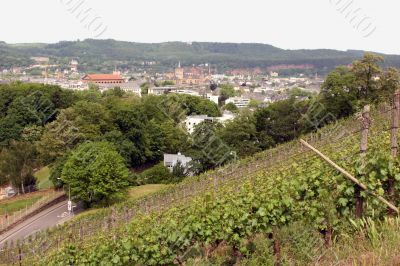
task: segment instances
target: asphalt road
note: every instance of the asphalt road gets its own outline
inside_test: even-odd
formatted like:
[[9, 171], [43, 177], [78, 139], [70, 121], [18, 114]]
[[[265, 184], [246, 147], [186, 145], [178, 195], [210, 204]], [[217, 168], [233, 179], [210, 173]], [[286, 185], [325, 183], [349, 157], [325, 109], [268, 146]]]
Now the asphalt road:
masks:
[[[50, 228], [62, 223], [72, 218], [73, 216], [69, 216], [67, 210], [67, 201], [63, 201], [41, 212], [18, 225], [14, 228], [0, 235], [0, 247], [7, 241], [15, 241], [19, 239], [23, 239], [36, 232]], [[74, 209], [74, 213], [78, 213], [81, 209]]]

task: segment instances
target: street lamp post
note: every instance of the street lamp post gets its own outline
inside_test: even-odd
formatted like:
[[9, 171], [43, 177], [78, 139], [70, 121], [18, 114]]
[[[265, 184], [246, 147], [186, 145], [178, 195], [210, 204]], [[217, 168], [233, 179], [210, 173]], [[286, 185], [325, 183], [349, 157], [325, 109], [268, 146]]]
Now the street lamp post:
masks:
[[[70, 216], [72, 212], [73, 215], [73, 210], [74, 206], [72, 206], [71, 195], [71, 188], [69, 183], [68, 186], [68, 198], [67, 207], [68, 213]], [[59, 180], [61, 180], [61, 178], [56, 178]]]

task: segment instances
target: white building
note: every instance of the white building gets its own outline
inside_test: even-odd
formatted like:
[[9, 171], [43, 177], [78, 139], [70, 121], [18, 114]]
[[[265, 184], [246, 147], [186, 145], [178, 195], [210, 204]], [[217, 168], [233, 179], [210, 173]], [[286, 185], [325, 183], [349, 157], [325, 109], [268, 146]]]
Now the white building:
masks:
[[209, 117], [206, 115], [195, 115], [191, 116], [188, 116], [184, 122], [187, 130], [191, 135], [194, 131], [195, 129], [195, 126], [207, 120], [210, 121], [214, 121], [214, 119], [213, 117]]
[[199, 96], [199, 93], [195, 91], [183, 89], [179, 89], [181, 90], [177, 90], [176, 93], [179, 94], [183, 94], [195, 96]]
[[141, 96], [141, 91], [140, 84], [136, 82], [125, 82], [127, 83], [115, 84], [99, 84], [100, 89], [103, 90], [114, 89], [112, 88], [118, 87], [122, 90], [126, 92], [131, 92]]
[[271, 77], [277, 77], [280, 75], [276, 72], [271, 71], [270, 74]]
[[171, 86], [166, 86], [164, 87], [150, 87], [148, 90], [148, 94], [159, 95], [161, 95], [171, 93], [176, 93], [178, 91], [177, 87]]
[[226, 100], [225, 103], [226, 104], [232, 103], [239, 108], [243, 108], [248, 107], [250, 103], [250, 99], [246, 98], [238, 97], [233, 97]]
[[205, 121], [216, 121], [222, 123], [222, 124], [235, 118], [235, 116], [232, 112], [225, 111], [222, 117], [209, 117], [206, 115], [198, 115], [188, 116], [184, 122], [187, 130], [191, 135], [194, 131], [196, 126], [201, 123]]
[[78, 61], [76, 60], [72, 60], [70, 63], [70, 71], [73, 72], [78, 72]]
[[207, 99], [217, 104], [218, 106], [219, 102], [219, 96], [210, 94], [206, 94], [206, 99]]
[[176, 154], [164, 154], [164, 166], [168, 168], [171, 172], [173, 171], [173, 167], [180, 162], [183, 167], [187, 168], [189, 163], [193, 160], [192, 159], [191, 157], [187, 157], [185, 156], [180, 153]]

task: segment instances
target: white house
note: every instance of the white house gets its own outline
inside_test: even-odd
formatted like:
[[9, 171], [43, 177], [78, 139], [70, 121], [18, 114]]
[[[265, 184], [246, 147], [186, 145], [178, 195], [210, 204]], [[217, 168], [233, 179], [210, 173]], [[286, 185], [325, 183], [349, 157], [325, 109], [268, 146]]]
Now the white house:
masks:
[[191, 116], [188, 116], [184, 122], [187, 130], [191, 135], [194, 132], [195, 126], [201, 123], [206, 120], [213, 121], [214, 119], [213, 117], [209, 117], [206, 115], [195, 115]]
[[206, 94], [206, 99], [207, 99], [217, 104], [218, 106], [219, 102], [219, 96], [210, 94]]
[[207, 120], [210, 121], [217, 121], [223, 124], [227, 121], [232, 120], [236, 117], [235, 116], [234, 114], [228, 111], [225, 111], [222, 117], [209, 117], [206, 115], [198, 115], [188, 116], [184, 122], [187, 130], [191, 135], [195, 131], [195, 126]]
[[250, 103], [250, 99], [246, 98], [238, 97], [233, 97], [226, 100], [225, 103], [226, 104], [232, 103], [239, 108], [241, 108], [248, 107], [248, 106]]
[[141, 96], [141, 89], [139, 83], [135, 82], [125, 82], [127, 83], [115, 84], [100, 84], [99, 86], [101, 90], [105, 90], [112, 89], [116, 87], [118, 87], [122, 90], [126, 92], [129, 92], [134, 93], [140, 96]]
[[164, 166], [166, 167], [172, 172], [174, 166], [179, 162], [180, 162], [183, 167], [187, 168], [189, 163], [193, 160], [192, 159], [191, 157], [187, 157], [185, 156], [180, 153], [176, 154], [164, 154]]
[[195, 91], [183, 89], [180, 89], [175, 92], [178, 94], [183, 94], [195, 96], [199, 96], [199, 93]]
[[171, 93], [176, 93], [178, 90], [178, 88], [173, 86], [166, 86], [164, 87], [150, 87], [148, 90], [148, 94], [159, 95], [161, 95]]

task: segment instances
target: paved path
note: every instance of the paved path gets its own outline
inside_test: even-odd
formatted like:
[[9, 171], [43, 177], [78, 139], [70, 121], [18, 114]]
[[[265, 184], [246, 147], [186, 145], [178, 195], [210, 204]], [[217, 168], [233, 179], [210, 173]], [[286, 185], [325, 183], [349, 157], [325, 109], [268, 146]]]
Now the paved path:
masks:
[[[14, 228], [0, 235], [0, 248], [6, 241], [10, 242], [11, 240], [15, 242], [15, 241], [19, 239], [23, 239], [34, 233], [38, 231], [47, 229], [53, 227], [66, 221], [72, 218], [72, 216], [69, 216], [67, 212], [67, 201], [63, 201], [46, 209], [18, 225]], [[77, 209], [74, 213], [78, 213], [81, 210]]]

